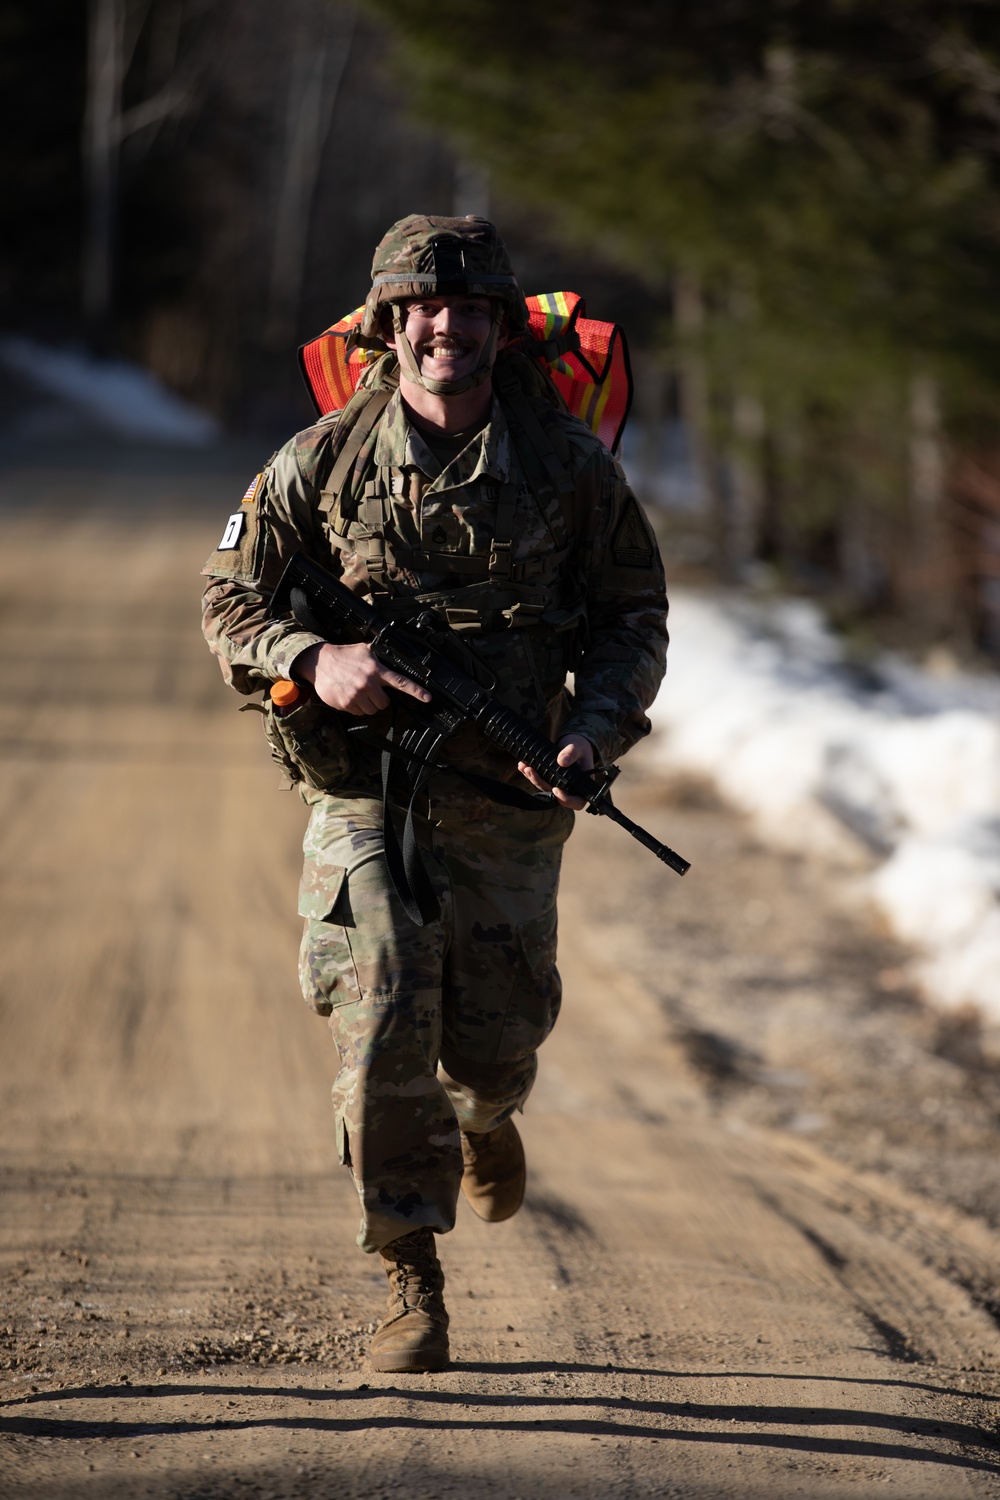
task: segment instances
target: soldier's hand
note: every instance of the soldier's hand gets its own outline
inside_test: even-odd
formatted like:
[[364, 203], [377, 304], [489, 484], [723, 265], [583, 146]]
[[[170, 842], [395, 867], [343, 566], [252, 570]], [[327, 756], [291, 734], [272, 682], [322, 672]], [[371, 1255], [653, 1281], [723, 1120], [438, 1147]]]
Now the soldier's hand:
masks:
[[386, 667], [378, 661], [366, 643], [339, 645], [323, 643], [308, 648], [295, 658], [293, 669], [294, 676], [311, 684], [319, 698], [330, 707], [355, 716], [370, 716], [388, 707], [389, 699], [385, 691], [387, 686], [409, 694], [422, 702], [431, 702], [431, 693], [403, 675]]
[[[578, 765], [582, 770], [589, 771], [594, 768], [594, 748], [590, 742], [581, 735], [571, 734], [564, 737], [559, 743], [557, 759], [561, 766]], [[558, 788], [552, 788], [541, 776], [525, 763], [519, 763], [518, 768], [521, 774], [538, 789], [544, 791], [551, 791], [555, 799], [562, 805], [574, 810], [581, 810], [586, 804], [584, 799], [571, 796]]]

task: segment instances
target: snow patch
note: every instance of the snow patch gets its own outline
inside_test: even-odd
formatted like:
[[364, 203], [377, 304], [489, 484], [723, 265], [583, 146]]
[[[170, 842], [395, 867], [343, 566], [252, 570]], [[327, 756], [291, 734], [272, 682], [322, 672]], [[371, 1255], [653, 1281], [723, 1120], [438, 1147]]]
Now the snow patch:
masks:
[[930, 996], [948, 1004], [975, 1003], [1000, 1020], [1000, 680], [953, 673], [940, 678], [889, 657], [864, 670], [853, 669], [816, 608], [803, 600], [754, 604], [742, 598], [678, 591], [671, 598], [672, 649], [667, 683], [652, 711], [659, 758], [665, 767], [708, 775], [731, 801], [749, 813], [762, 836], [773, 842], [857, 863], [877, 858], [871, 891], [898, 935], [922, 951], [921, 979]]
[[122, 360], [99, 360], [79, 351], [50, 348], [21, 337], [0, 337], [0, 361], [10, 372], [25, 379], [34, 389], [86, 415], [97, 427], [120, 438], [179, 447], [202, 448], [217, 440], [221, 432], [215, 420], [169, 391], [155, 376], [141, 367]]

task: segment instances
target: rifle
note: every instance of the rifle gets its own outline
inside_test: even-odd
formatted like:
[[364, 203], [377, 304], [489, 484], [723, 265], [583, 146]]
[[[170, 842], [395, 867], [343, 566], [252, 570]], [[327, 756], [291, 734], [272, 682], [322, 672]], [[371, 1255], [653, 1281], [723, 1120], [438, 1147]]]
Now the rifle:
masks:
[[[680, 876], [689, 869], [689, 862], [623, 813], [611, 800], [610, 787], [620, 772], [614, 765], [589, 772], [575, 765], [564, 767], [558, 763], [556, 747], [514, 711], [497, 702], [488, 688], [472, 674], [476, 670], [454, 632], [426, 609], [407, 621], [391, 618], [357, 596], [324, 568], [298, 551], [286, 565], [267, 610], [271, 619], [292, 615], [302, 626], [338, 644], [366, 642], [379, 662], [431, 691], [430, 705], [407, 704], [416, 723], [393, 740], [391, 730], [383, 743], [383, 790], [387, 793], [392, 756], [420, 768], [410, 780], [414, 795], [434, 770], [446, 768], [436, 758], [439, 746], [463, 724], [473, 722], [489, 742], [532, 768], [551, 785], [585, 801], [587, 813], [609, 817]], [[409, 816], [403, 854], [410, 891], [400, 890], [398, 847], [395, 862], [389, 845], [397, 842], [386, 817], [386, 857], [398, 893], [411, 918], [422, 925], [437, 906], [424, 871], [412, 869], [416, 850]], [[529, 796], [502, 783], [463, 772], [463, 776], [498, 800], [520, 807], [546, 808], [554, 804], [550, 794]], [[350, 732], [365, 735], [368, 727], [360, 724]]]

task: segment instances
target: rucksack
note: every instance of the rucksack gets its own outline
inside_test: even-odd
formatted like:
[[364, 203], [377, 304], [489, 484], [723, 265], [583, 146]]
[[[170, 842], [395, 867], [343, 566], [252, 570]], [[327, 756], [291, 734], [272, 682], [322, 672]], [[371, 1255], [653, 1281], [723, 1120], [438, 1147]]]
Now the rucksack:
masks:
[[[549, 386], [559, 405], [584, 421], [612, 452], [617, 452], [632, 401], [632, 377], [625, 334], [620, 325], [587, 318], [583, 299], [573, 292], [557, 292], [528, 297], [529, 330], [498, 356], [498, 370], [511, 355], [528, 355], [539, 383]], [[364, 308], [360, 307], [302, 346], [298, 354], [304, 379], [320, 416], [345, 409], [367, 368], [381, 357], [381, 351], [367, 346], [358, 339]]]

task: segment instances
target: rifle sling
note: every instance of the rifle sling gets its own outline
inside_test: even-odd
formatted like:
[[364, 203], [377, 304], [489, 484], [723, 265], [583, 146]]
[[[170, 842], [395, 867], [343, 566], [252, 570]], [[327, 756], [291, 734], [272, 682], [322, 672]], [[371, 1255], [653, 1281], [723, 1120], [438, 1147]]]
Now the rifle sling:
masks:
[[430, 755], [413, 757], [423, 761], [421, 768], [411, 781], [409, 801], [405, 811], [402, 848], [399, 841], [392, 815], [390, 790], [395, 757], [393, 751], [393, 729], [391, 725], [386, 737], [387, 743], [382, 755], [383, 825], [383, 841], [385, 861], [392, 884], [406, 914], [416, 926], [421, 927], [440, 918], [440, 907], [417, 843], [414, 822], [414, 803], [435, 768], [431, 758], [445, 735], [443, 731], [427, 730], [420, 740], [431, 739]]

